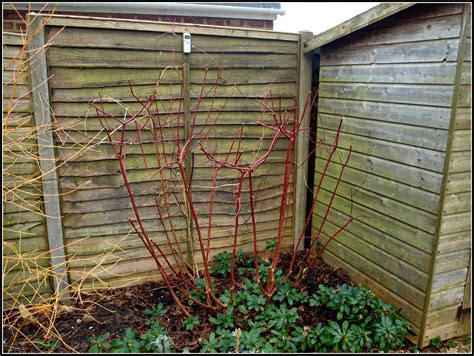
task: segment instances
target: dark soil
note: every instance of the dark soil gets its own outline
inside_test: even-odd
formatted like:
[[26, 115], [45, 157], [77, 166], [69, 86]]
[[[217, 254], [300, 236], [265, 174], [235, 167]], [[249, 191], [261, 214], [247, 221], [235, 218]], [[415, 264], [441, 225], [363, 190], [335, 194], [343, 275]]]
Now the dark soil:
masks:
[[[86, 339], [90, 337], [96, 337], [109, 331], [112, 337], [121, 335], [125, 328], [130, 327], [139, 334], [147, 330], [145, 310], [163, 302], [168, 312], [160, 319], [167, 329], [171, 342], [178, 351], [182, 351], [186, 347], [192, 352], [199, 351], [201, 338], [207, 338], [215, 327], [208, 321], [209, 311], [196, 305], [189, 308], [192, 315], [199, 316], [200, 322], [199, 326], [191, 331], [186, 331], [184, 325], [184, 318], [181, 311], [177, 306], [164, 285], [160, 282], [151, 282], [136, 286], [106, 290], [93, 294], [84, 294], [66, 303], [70, 308], [59, 314], [54, 323], [55, 328], [69, 348], [62, 344], [53, 352], [86, 352], [90, 346]], [[37, 324], [22, 318], [15, 326], [24, 334], [13, 337], [13, 329], [9, 328], [12, 316], [18, 315], [18, 311], [12, 310], [3, 313], [4, 328], [3, 343], [3, 352], [24, 352], [28, 353], [42, 351], [26, 339], [39, 338], [44, 340], [44, 334]], [[299, 287], [310, 295], [316, 292], [320, 284], [332, 287], [344, 283], [353, 285], [346, 273], [340, 269], [335, 269], [319, 259]], [[321, 321], [324, 325], [328, 320], [335, 320], [336, 314], [331, 310], [300, 305], [299, 310], [300, 318], [297, 323], [302, 326], [314, 326]], [[279, 267], [287, 273], [293, 255], [287, 254], [282, 254]], [[229, 278], [216, 279], [215, 287], [221, 294], [229, 285]], [[37, 316], [38, 322], [48, 326], [47, 315]], [[237, 282], [241, 283], [246, 276], [252, 278], [252, 275], [238, 277]], [[297, 255], [297, 261], [301, 260], [302, 252]]]

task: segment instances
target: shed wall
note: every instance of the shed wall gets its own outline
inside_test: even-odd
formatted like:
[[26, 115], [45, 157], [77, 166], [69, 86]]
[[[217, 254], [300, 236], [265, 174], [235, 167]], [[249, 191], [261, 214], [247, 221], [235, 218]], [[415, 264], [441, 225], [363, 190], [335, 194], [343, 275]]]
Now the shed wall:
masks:
[[[321, 48], [319, 77], [318, 138], [325, 137], [332, 143], [340, 116], [345, 116], [340, 139], [340, 150], [342, 158], [346, 157], [350, 146], [353, 152], [334, 201], [334, 207], [323, 230], [329, 234], [342, 225], [350, 214], [352, 197], [352, 215], [358, 219], [328, 246], [324, 257], [327, 262], [343, 266], [355, 280], [374, 288], [378, 294], [401, 309], [401, 314], [409, 320], [415, 333], [419, 334], [430, 271], [430, 266], [448, 138], [462, 15], [462, 4], [443, 5], [419, 4]], [[337, 163], [323, 183], [320, 202], [313, 217], [313, 229], [318, 230], [341, 166]], [[315, 184], [319, 182], [327, 155], [322, 149], [317, 155]], [[353, 194], [361, 184], [361, 190]]]
[[438, 246], [435, 252], [434, 273], [423, 344], [428, 344], [432, 338], [439, 336], [444, 339], [468, 332], [470, 328], [470, 285], [466, 286], [471, 258], [471, 154], [472, 150], [471, 141], [471, 33], [470, 29], [471, 15], [470, 5], [466, 10], [467, 25], [463, 56], [460, 60], [460, 80], [457, 84], [457, 95], [452, 132], [451, 150], [447, 175], [447, 179], [442, 208]]

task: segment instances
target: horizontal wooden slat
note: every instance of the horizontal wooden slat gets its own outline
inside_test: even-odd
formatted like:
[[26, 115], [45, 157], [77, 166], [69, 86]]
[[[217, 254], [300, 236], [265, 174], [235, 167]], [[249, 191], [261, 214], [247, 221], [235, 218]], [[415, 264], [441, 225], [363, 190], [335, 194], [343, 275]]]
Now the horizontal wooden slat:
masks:
[[[180, 71], [139, 68], [135, 69], [125, 68], [120, 69], [112, 68], [58, 68], [50, 68], [51, 76], [49, 83], [52, 88], [71, 88], [102, 87], [122, 85], [128, 85], [128, 79], [134, 85], [157, 84], [160, 78], [160, 83], [181, 82], [181, 78]], [[221, 76], [221, 83], [229, 85], [238, 84], [256, 84], [263, 83], [296, 82], [296, 68], [282, 69], [261, 68], [255, 69], [226, 69], [223, 73], [216, 70], [193, 69], [191, 73], [191, 83], [201, 84], [205, 77], [208, 82], [215, 82], [218, 74]]]
[[466, 108], [471, 107], [472, 103], [472, 92], [471, 85], [461, 84], [460, 86], [458, 98], [458, 107], [462, 108]]
[[[376, 247], [410, 264], [423, 272], [428, 272], [431, 259], [430, 254], [412, 246], [404, 241], [404, 237], [393, 236], [376, 229], [366, 224], [357, 218], [351, 222], [346, 231], [358, 239], [362, 239]], [[331, 209], [329, 217], [329, 221], [340, 228], [349, 220], [349, 216], [334, 209]], [[324, 204], [320, 203], [314, 212], [313, 225], [318, 228], [321, 226], [320, 220], [327, 206]], [[346, 239], [346, 237], [341, 236], [341, 239]]]
[[466, 212], [471, 211], [471, 192], [466, 192], [462, 193], [452, 194], [447, 194], [444, 201], [443, 208], [443, 214], [450, 214]]
[[[209, 83], [205, 86], [197, 84], [190, 87], [190, 92], [192, 97], [197, 97], [202, 89], [206, 93], [210, 91], [209, 97], [221, 97], [225, 98], [230, 97], [234, 97], [265, 98], [270, 92], [276, 97], [295, 97], [296, 93], [296, 85], [293, 83], [277, 83], [265, 85], [254, 84], [233, 86], [225, 86], [219, 85], [214, 88], [213, 83]], [[60, 102], [88, 102], [102, 98], [103, 101], [111, 101], [107, 97], [124, 102], [132, 102], [136, 100], [133, 96], [129, 86], [118, 87], [73, 89], [52, 89], [52, 100]], [[156, 95], [157, 98], [167, 99], [172, 97], [179, 99], [182, 95], [182, 89], [180, 84], [176, 84], [171, 86], [164, 83], [164, 85], [147, 85], [133, 86], [133, 91], [135, 95], [144, 101], [151, 95]]]
[[459, 152], [454, 152], [451, 154], [449, 167], [449, 171], [450, 175], [454, 173], [467, 172], [471, 172], [471, 163], [472, 165], [471, 156], [471, 151], [461, 151]]
[[[406, 223], [429, 233], [434, 233], [436, 222], [436, 214], [432, 214], [399, 202], [395, 200], [371, 192], [363, 188], [358, 190], [358, 186], [344, 182], [338, 182], [334, 177], [326, 176], [320, 187], [330, 192], [334, 191], [338, 183], [336, 200], [339, 196], [350, 197], [352, 193], [352, 199], [353, 204], [362, 205], [390, 217]], [[321, 178], [321, 174], [317, 173], [314, 178], [319, 182]]]
[[440, 234], [448, 234], [458, 232], [465, 231], [471, 228], [471, 212], [466, 212], [464, 213], [455, 214], [449, 215], [443, 215], [441, 225]]
[[[349, 216], [352, 210], [352, 216], [365, 224], [399, 239], [410, 245], [429, 253], [431, 253], [432, 245], [433, 235], [397, 220], [389, 217], [376, 211], [357, 204], [351, 206], [351, 203], [349, 199], [338, 196], [333, 202], [332, 209]], [[331, 193], [322, 189], [319, 194], [318, 201], [322, 204], [327, 205], [331, 198]], [[324, 207], [320, 207], [318, 202], [318, 209], [324, 209]]]
[[462, 302], [464, 294], [464, 286], [459, 287], [455, 287], [441, 292], [431, 294], [429, 310], [432, 311], [454, 305], [458, 305]]
[[[204, 99], [200, 104], [199, 111], [209, 111], [214, 112], [229, 111], [264, 112], [264, 106], [256, 100], [250, 100], [242, 98], [235, 98], [228, 99], [218, 98], [214, 100], [210, 99]], [[59, 116], [80, 117], [97, 116], [96, 111], [93, 107], [85, 103], [61, 103], [52, 103], [52, 107], [55, 115]], [[131, 113], [135, 113], [141, 109], [140, 104], [134, 103], [127, 103], [122, 106], [110, 103], [104, 103], [104, 111], [113, 115], [124, 115], [126, 108]], [[175, 100], [173, 104], [167, 101], [163, 101], [160, 105], [166, 109], [161, 112], [169, 112], [173, 113], [178, 112], [179, 106], [179, 102]], [[282, 110], [293, 110], [295, 106], [293, 99], [282, 99]], [[24, 107], [24, 112], [29, 112], [29, 108]], [[193, 101], [190, 105], [193, 107], [197, 104]], [[152, 113], [156, 112], [153, 108]]]
[[439, 241], [438, 250], [438, 254], [442, 253], [446, 253], [458, 251], [467, 248], [471, 246], [471, 230], [466, 230], [468, 231], [459, 232], [451, 234], [446, 234], [441, 236]]
[[460, 34], [461, 24], [461, 14], [452, 15], [435, 18], [429, 21], [425, 21], [399, 22], [387, 27], [378, 29], [376, 31], [368, 29], [346, 37], [339, 41], [340, 46], [354, 47], [365, 46], [412, 42], [443, 39], [458, 38]]
[[333, 98], [327, 98], [319, 97], [318, 111], [331, 114], [344, 115], [381, 121], [393, 122], [418, 126], [446, 129], [449, 129], [450, 115], [451, 110], [448, 108], [436, 108], [429, 106], [410, 105], [395, 103], [386, 103], [365, 101], [353, 100], [348, 100]]
[[[77, 227], [65, 229], [65, 235], [67, 239], [91, 236], [105, 236], [113, 234], [128, 234], [132, 229], [131, 225], [128, 221], [111, 224], [106, 224], [106, 221], [98, 222], [96, 219], [95, 226]], [[222, 228], [229, 227], [228, 233], [230, 233], [235, 225], [234, 217], [229, 215], [227, 216], [223, 215], [213, 217], [213, 224]], [[279, 209], [275, 209], [270, 211], [264, 212], [256, 216], [256, 222], [259, 223], [272, 221], [273, 222], [279, 221]], [[143, 220], [143, 224], [146, 230], [151, 232], [156, 231], [164, 231], [157, 220], [155, 214], [152, 219]], [[176, 224], [176, 228], [181, 227], [185, 230], [186, 224], [186, 218], [174, 217], [174, 223]], [[208, 217], [202, 214], [201, 218], [204, 225], [208, 222]], [[241, 217], [242, 221], [250, 221], [250, 216], [242, 215]], [[133, 219], [133, 212], [130, 212], [129, 217]], [[292, 205], [289, 205], [288, 208], [289, 210]], [[166, 238], [164, 234], [162, 238]], [[277, 225], [275, 225], [276, 230]]]
[[320, 72], [320, 82], [369, 83], [414, 84], [453, 84], [456, 67], [456, 63], [447, 63], [433, 64], [386, 64], [350, 66], [329, 66], [321, 67]]
[[[369, 190], [381, 196], [390, 198], [424, 210], [433, 213], [437, 213], [439, 199], [439, 195], [423, 190], [389, 179], [356, 169], [347, 166], [341, 178], [344, 181], [358, 186], [361, 185], [364, 189]], [[341, 167], [337, 162], [332, 161], [328, 168], [326, 173], [333, 178], [337, 178]], [[316, 172], [322, 173], [327, 161], [318, 155], [319, 162], [316, 166]], [[316, 181], [319, 186], [320, 177]]]
[[10, 45], [23, 45], [24, 41], [24, 35], [22, 34], [10, 32], [3, 32], [2, 36], [2, 40], [3, 44]]
[[462, 249], [464, 250], [451, 252], [449, 253], [441, 254], [437, 256], [434, 268], [434, 273], [442, 273], [463, 268], [468, 267], [470, 259], [470, 255], [471, 251], [468, 249]]
[[[182, 56], [181, 52], [162, 52], [158, 50], [156, 52], [129, 50], [101, 49], [65, 48], [52, 47], [47, 51], [48, 65], [54, 67], [97, 68], [111, 67], [109, 68], [164, 68], [170, 66], [178, 66], [182, 65]], [[263, 67], [268, 68], [291, 68], [296, 66], [296, 55], [290, 54], [261, 54], [257, 55], [251, 54], [233, 54], [227, 53], [214, 56], [200, 53], [193, 53], [190, 57], [190, 64], [191, 68], [259, 68]]]
[[299, 34], [272, 31], [256, 29], [228, 28], [224, 27], [173, 23], [173, 24], [161, 22], [140, 20], [118, 19], [90, 18], [86, 18], [78, 16], [64, 15], [58, 15], [52, 16], [48, 15], [50, 18], [48, 22], [48, 26], [66, 26], [86, 28], [96, 28], [146, 31], [150, 33], [172, 31], [176, 33], [188, 32], [192, 34], [197, 34], [221, 36], [227, 36], [249, 38], [258, 38], [271, 39], [285, 41], [298, 41]]
[[[53, 46], [66, 47], [105, 48], [130, 49], [171, 51], [178, 52], [182, 52], [182, 36], [171, 32], [157, 33], [152, 35], [148, 32], [113, 30], [107, 29], [85, 28], [64, 28], [50, 27], [46, 33]], [[194, 35], [192, 38], [192, 46], [193, 52], [203, 52], [207, 53], [224, 52], [235, 52], [239, 53], [246, 52], [257, 53], [261, 52], [268, 53], [296, 53], [297, 49], [297, 43], [262, 39], [253, 39], [250, 41], [246, 39], [235, 37], [227, 37], [203, 35]]]
[[471, 112], [471, 108], [457, 108], [456, 113], [455, 126], [455, 130], [464, 130], [471, 129], [472, 124]]
[[[419, 188], [438, 194], [440, 193], [442, 174], [429, 171], [397, 162], [376, 157], [372, 155], [355, 152], [353, 151], [348, 162], [348, 166], [363, 171]], [[348, 150], [339, 148], [336, 156], [332, 160], [337, 162], [340, 156], [343, 161], [347, 158]], [[328, 152], [322, 149], [318, 151], [318, 157], [328, 159]]]
[[[340, 132], [339, 147], [347, 149], [351, 146], [353, 151], [364, 154], [386, 159], [405, 164], [441, 173], [443, 171], [444, 159], [445, 154], [441, 152], [429, 150], [423, 148], [404, 145], [376, 139], [369, 139], [361, 136]], [[318, 137], [325, 137], [328, 142], [333, 142], [335, 137], [335, 131], [318, 129], [317, 133]]]
[[[400, 143], [442, 151], [445, 151], [447, 143], [448, 131], [440, 129], [416, 127], [407, 125], [402, 125], [395, 123], [376, 121], [344, 116], [341, 131], [362, 136]], [[320, 113], [318, 118], [320, 128], [327, 128], [333, 130], [337, 130], [340, 119], [337, 115]]]
[[[388, 63], [393, 64], [397, 67], [404, 67], [397, 64], [402, 63], [446, 62], [454, 62], [457, 58], [459, 39], [451, 39], [435, 41], [399, 43], [381, 46], [371, 46], [348, 48], [343, 50], [322, 48], [320, 63], [322, 69], [327, 66], [349, 65], [362, 64], [384, 64]], [[432, 68], [440, 65], [426, 65], [426, 68]], [[409, 67], [415, 67], [414, 65]]]
[[320, 84], [319, 93], [320, 97], [368, 101], [409, 104], [438, 106], [445, 107], [450, 107], [452, 99], [453, 87], [448, 85], [411, 85], [393, 84], [389, 85], [383, 84], [364, 84], [352, 83], [354, 84], [329, 83], [325, 82]]
[[[412, 285], [421, 290], [425, 290], [428, 282], [428, 273], [424, 272], [405, 262], [400, 260], [400, 258], [387, 253], [383, 247], [373, 245], [350, 233], [351, 225], [349, 225], [347, 230], [339, 236], [336, 237], [337, 242], [350, 249], [364, 258], [367, 259]], [[328, 222], [324, 225], [323, 231], [328, 234], [332, 235], [341, 228]], [[322, 217], [318, 217], [315, 222], [315, 226], [319, 227], [322, 221]], [[403, 254], [406, 250], [400, 252]]]
[[471, 189], [471, 175], [470, 171], [468, 172], [456, 173], [450, 172], [447, 183], [446, 188], [446, 193], [449, 194], [460, 193], [468, 191]]

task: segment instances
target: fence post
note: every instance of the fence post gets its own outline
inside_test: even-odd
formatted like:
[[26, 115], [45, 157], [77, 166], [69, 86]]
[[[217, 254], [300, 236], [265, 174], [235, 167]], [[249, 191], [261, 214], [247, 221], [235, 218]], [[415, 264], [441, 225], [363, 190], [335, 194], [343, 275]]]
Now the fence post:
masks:
[[[29, 57], [28, 61], [32, 96], [34, 118], [37, 134], [37, 145], [42, 184], [44, 203], [47, 236], [50, 252], [51, 263], [53, 275], [54, 294], [62, 293], [62, 297], [66, 298], [69, 294], [63, 292], [68, 288], [67, 271], [59, 196], [59, 192], [56, 169], [56, 161], [51, 120], [49, 91], [45, 45], [45, 32], [42, 17], [36, 16], [32, 21], [29, 27], [27, 36]], [[36, 14], [28, 14], [31, 19]]]
[[[191, 138], [191, 131], [190, 98], [190, 62], [189, 58], [190, 54], [183, 51], [183, 100], [184, 122], [184, 133], [185, 141]], [[187, 258], [188, 264], [197, 270], [194, 259], [193, 223], [190, 208], [185, 199], [187, 219]], [[189, 154], [185, 158], [185, 165], [186, 181], [190, 182], [192, 170], [192, 160]], [[183, 44], [184, 46], [184, 39]]]
[[[305, 231], [303, 231], [306, 220], [307, 184], [306, 180], [308, 167], [308, 159], [307, 161], [309, 143], [310, 111], [308, 108], [302, 120], [302, 130], [298, 132], [295, 162], [294, 200], [293, 233], [293, 240], [295, 249], [299, 236]], [[304, 54], [304, 42], [313, 36], [312, 32], [301, 31], [300, 34], [298, 56], [298, 97], [297, 114], [299, 119], [303, 115], [304, 107], [308, 93], [311, 93], [312, 77], [312, 51], [308, 54]], [[301, 243], [300, 248], [305, 246]]]

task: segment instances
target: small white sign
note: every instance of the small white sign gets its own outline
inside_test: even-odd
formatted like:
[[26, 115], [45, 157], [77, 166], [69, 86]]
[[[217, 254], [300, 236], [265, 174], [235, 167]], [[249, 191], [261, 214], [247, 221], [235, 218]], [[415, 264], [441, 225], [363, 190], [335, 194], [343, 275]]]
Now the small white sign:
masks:
[[184, 33], [183, 34], [183, 52], [186, 53], [191, 53], [191, 37], [190, 33], [186, 33], [188, 32]]

